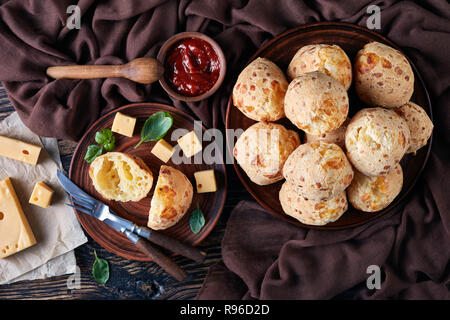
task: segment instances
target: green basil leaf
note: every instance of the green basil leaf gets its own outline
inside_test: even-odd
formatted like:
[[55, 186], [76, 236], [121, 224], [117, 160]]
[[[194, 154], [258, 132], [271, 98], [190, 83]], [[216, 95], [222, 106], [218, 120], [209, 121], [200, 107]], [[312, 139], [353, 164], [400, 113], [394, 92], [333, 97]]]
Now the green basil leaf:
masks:
[[106, 143], [103, 145], [106, 151], [109, 152], [111, 151], [115, 148], [115, 144], [113, 143], [107, 142], [109, 143]]
[[115, 143], [115, 137], [112, 131], [111, 130], [106, 128], [107, 129], [103, 129], [101, 132], [97, 132], [95, 136], [95, 141], [99, 144], [103, 145], [110, 144], [114, 145]]
[[101, 146], [95, 145], [90, 145], [89, 147], [88, 145], [87, 151], [85, 155], [84, 159], [89, 163], [93, 162], [98, 156], [102, 155], [103, 151], [103, 149]]
[[104, 259], [98, 258], [96, 251], [94, 249], [95, 261], [93, 265], [92, 272], [94, 278], [96, 282], [100, 284], [104, 284], [108, 281], [110, 273], [109, 270], [109, 266], [108, 262]]
[[172, 126], [173, 124], [173, 117], [167, 112], [161, 111], [153, 114], [146, 120], [142, 129], [141, 134], [141, 139], [139, 143], [133, 148], [137, 149], [142, 143], [149, 141], [156, 141], [164, 137]]
[[205, 224], [205, 219], [203, 214], [199, 206], [199, 204], [197, 201], [197, 208], [191, 213], [190, 220], [190, 227], [192, 232], [196, 234], [198, 234], [201, 230]]

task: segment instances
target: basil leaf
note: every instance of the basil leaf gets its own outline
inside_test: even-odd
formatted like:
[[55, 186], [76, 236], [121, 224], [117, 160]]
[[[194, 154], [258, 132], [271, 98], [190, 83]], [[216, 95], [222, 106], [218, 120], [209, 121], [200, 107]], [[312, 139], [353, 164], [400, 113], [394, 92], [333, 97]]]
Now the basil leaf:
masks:
[[[100, 132], [97, 132], [95, 136], [95, 141], [99, 144], [103, 145], [105, 147], [106, 151], [111, 151], [114, 147], [115, 141], [115, 137], [113, 133], [110, 129], [105, 129]], [[108, 144], [108, 148], [107, 146]]]
[[141, 139], [139, 143], [133, 148], [137, 149], [142, 143], [149, 141], [156, 141], [164, 137], [172, 126], [173, 124], [173, 117], [169, 113], [164, 111], [160, 111], [153, 114], [146, 120], [142, 129], [141, 134]]
[[196, 234], [198, 234], [201, 230], [205, 224], [205, 219], [203, 214], [199, 206], [199, 204], [197, 201], [197, 208], [191, 213], [190, 220], [190, 227], [192, 232]]
[[115, 147], [115, 146], [114, 142], [109, 142], [107, 143], [106, 143], [103, 145], [106, 151], [108, 152], [112, 151]]
[[109, 266], [108, 262], [104, 259], [98, 258], [96, 251], [94, 249], [95, 261], [93, 265], [92, 272], [94, 278], [96, 282], [100, 284], [104, 284], [108, 281], [110, 273], [109, 272]]
[[87, 151], [85, 155], [84, 159], [89, 163], [93, 162], [98, 156], [102, 155], [103, 151], [103, 150], [102, 146], [94, 145], [90, 145], [89, 147], [88, 145]]

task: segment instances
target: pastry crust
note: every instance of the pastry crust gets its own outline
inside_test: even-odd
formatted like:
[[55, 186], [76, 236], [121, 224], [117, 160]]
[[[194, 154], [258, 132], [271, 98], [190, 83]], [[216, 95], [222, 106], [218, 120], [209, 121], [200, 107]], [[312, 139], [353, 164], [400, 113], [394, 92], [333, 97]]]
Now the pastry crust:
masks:
[[284, 99], [288, 84], [284, 74], [276, 64], [269, 60], [264, 58], [258, 58], [252, 62], [241, 72], [233, 89], [233, 103], [243, 114], [252, 119], [258, 121], [276, 121], [285, 116], [284, 109]]
[[288, 182], [284, 182], [279, 193], [279, 197], [283, 210], [287, 215], [291, 216], [304, 224], [311, 225], [318, 225], [316, 226], [324, 225], [337, 220], [347, 211], [348, 207], [347, 197], [345, 191], [340, 193], [338, 196], [324, 201], [307, 200], [298, 193], [295, 187]]
[[350, 202], [356, 209], [367, 212], [375, 212], [386, 208], [395, 199], [402, 189], [403, 181], [403, 174], [401, 166], [397, 164], [394, 169], [390, 171], [387, 175], [375, 177], [366, 176], [356, 170], [355, 176], [351, 184], [347, 190], [347, 195]]
[[265, 122], [259, 122], [249, 127], [239, 138], [233, 150], [233, 154], [238, 163], [252, 181], [259, 185], [267, 185], [283, 179], [282, 173], [282, 169], [287, 158], [300, 144], [300, 139], [298, 134], [292, 130], [288, 130], [280, 124]]
[[320, 135], [312, 135], [307, 133], [305, 134], [305, 138], [306, 142], [314, 142], [321, 141], [330, 143], [334, 143], [336, 144], [343, 149], [345, 149], [345, 134], [350, 118], [347, 118], [342, 125], [338, 128], [328, 133], [324, 133]]
[[153, 184], [153, 176], [151, 171], [141, 158], [129, 155], [119, 152], [110, 152], [96, 158], [91, 164], [89, 168], [89, 175], [97, 192], [107, 199], [125, 202], [130, 201], [139, 201], [147, 196]]
[[191, 205], [193, 196], [193, 186], [187, 177], [180, 171], [172, 167], [163, 165], [160, 169], [159, 175], [153, 196], [151, 201], [151, 205], [149, 213], [148, 226], [149, 227], [156, 230], [166, 229], [176, 224], [187, 212]]
[[395, 110], [406, 122], [410, 131], [411, 138], [409, 147], [406, 153], [414, 153], [421, 148], [426, 145], [428, 140], [431, 136], [434, 126], [431, 120], [428, 116], [424, 109], [411, 101], [396, 109]]
[[347, 128], [345, 139], [347, 153], [347, 157], [355, 168], [362, 173], [369, 176], [374, 176], [385, 175], [397, 165], [400, 161], [409, 147], [410, 139], [410, 133], [407, 123], [397, 113], [390, 109], [378, 108], [367, 108], [359, 111], [351, 120]]
[[317, 71], [323, 72], [335, 79], [347, 90], [348, 90], [352, 82], [352, 69], [350, 60], [345, 52], [338, 45], [320, 44], [314, 44], [312, 45], [306, 45], [298, 50], [291, 61], [287, 69], [288, 78], [293, 79], [308, 72]]
[[294, 79], [289, 85], [285, 98], [285, 112], [288, 119], [299, 128], [312, 135], [319, 135], [330, 132], [340, 127], [347, 117], [349, 108], [349, 102], [347, 93], [344, 87], [335, 79], [321, 72], [310, 72]]
[[308, 200], [323, 201], [337, 196], [345, 190], [350, 184], [353, 178], [353, 170], [350, 163], [341, 148], [335, 144], [323, 142], [318, 142], [308, 143], [301, 145], [290, 155], [285, 164], [283, 170], [283, 175], [290, 184], [294, 185], [298, 193]]
[[402, 53], [386, 45], [376, 42], [367, 43], [358, 53], [355, 62], [355, 86], [357, 94], [362, 101], [371, 106], [380, 106], [393, 108], [398, 107], [408, 102], [412, 95], [414, 88], [414, 75], [410, 63]]

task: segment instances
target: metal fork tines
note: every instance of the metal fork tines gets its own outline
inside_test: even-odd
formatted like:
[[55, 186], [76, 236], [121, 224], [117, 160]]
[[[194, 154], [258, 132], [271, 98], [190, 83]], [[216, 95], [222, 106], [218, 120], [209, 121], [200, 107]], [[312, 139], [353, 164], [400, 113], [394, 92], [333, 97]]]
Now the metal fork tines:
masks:
[[182, 269], [173, 261], [168, 257], [156, 248], [152, 246], [148, 239], [141, 237], [137, 234], [133, 233], [136, 225], [124, 219], [118, 217], [114, 215], [109, 211], [109, 207], [106, 205], [93, 199], [87, 198], [78, 194], [76, 195], [72, 194], [72, 200], [74, 204], [65, 203], [66, 205], [96, 218], [106, 223], [117, 231], [126, 235], [129, 240], [133, 242], [136, 246], [148, 256], [176, 279], [180, 281], [186, 277], [186, 272]]
[[201, 264], [205, 260], [206, 253], [200, 250], [168, 236], [164, 234], [136, 224], [113, 213], [107, 205], [87, 195], [73, 192], [71, 194], [74, 204], [66, 204], [69, 206], [79, 211], [90, 215], [106, 223], [118, 231], [125, 234], [124, 230], [129, 231], [160, 246], [189, 258]]
[[[79, 206], [77, 206], [70, 204], [65, 204], [75, 209], [87, 214], [91, 215], [100, 220], [105, 220], [101, 218], [105, 218], [107, 217], [102, 217], [102, 213], [104, 216], [106, 212], [104, 210], [104, 209], [108, 210], [105, 205], [97, 201], [84, 197], [84, 196], [72, 194], [72, 201]], [[100, 208], [103, 207], [105, 208]]]

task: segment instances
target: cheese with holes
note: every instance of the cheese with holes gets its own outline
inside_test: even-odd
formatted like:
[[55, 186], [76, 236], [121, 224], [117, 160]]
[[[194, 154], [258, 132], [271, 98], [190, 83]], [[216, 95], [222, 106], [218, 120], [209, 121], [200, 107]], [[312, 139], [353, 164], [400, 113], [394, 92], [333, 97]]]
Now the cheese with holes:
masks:
[[49, 207], [54, 191], [43, 182], [41, 181], [36, 183], [31, 196], [30, 195], [29, 203], [32, 204], [36, 205], [40, 207], [45, 208]]
[[16, 193], [14, 189], [10, 177], [0, 181], [0, 258], [4, 258], [23, 250], [36, 244], [36, 240], [21, 206]]
[[173, 154], [175, 149], [167, 142], [164, 139], [160, 139], [155, 145], [152, 149], [151, 152], [153, 154], [166, 164], [169, 161]]
[[217, 192], [217, 186], [214, 171], [212, 168], [211, 170], [207, 170], [195, 172], [194, 175], [196, 182], [197, 189], [197, 193]]
[[128, 137], [132, 137], [133, 135], [136, 122], [136, 118], [129, 116], [123, 114], [119, 112], [117, 112], [115, 116], [114, 121], [112, 127], [112, 131], [123, 135]]
[[2, 156], [31, 164], [36, 165], [42, 148], [40, 147], [11, 138], [3, 136], [0, 136], [0, 156]]
[[184, 154], [186, 157], [190, 157], [196, 154], [202, 150], [202, 145], [194, 131], [192, 131], [183, 136], [177, 141]]

